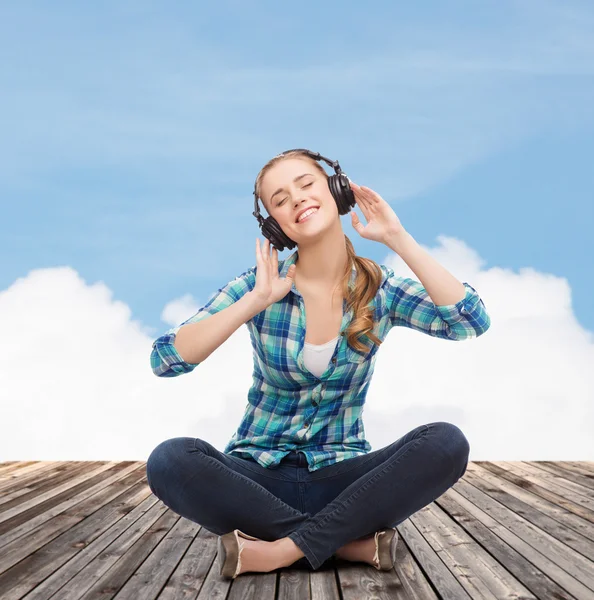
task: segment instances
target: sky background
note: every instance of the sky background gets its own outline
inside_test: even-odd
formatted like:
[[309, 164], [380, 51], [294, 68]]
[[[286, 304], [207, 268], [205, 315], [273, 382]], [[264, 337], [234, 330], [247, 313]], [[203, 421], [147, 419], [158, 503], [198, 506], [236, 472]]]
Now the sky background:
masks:
[[[378, 2], [366, 7], [354, 2], [289, 4], [263, 1], [251, 6], [225, 0], [200, 6], [196, 2], [3, 3], [0, 9], [0, 282], [0, 390], [4, 415], [0, 460], [143, 460], [162, 439], [185, 435], [203, 437], [221, 450], [240, 423], [251, 379], [252, 357], [248, 331], [244, 325], [189, 376], [161, 380], [152, 374], [149, 362], [152, 340], [195, 313], [216, 290], [255, 264], [255, 238], [264, 239], [253, 216], [253, 182], [263, 163], [288, 148], [307, 147], [339, 162], [350, 178], [377, 191], [389, 203], [412, 236], [456, 276], [477, 289], [492, 316], [491, 329], [481, 338], [457, 344], [399, 328], [391, 331], [379, 354], [364, 413], [365, 433], [376, 451], [420, 424], [444, 419], [459, 425], [471, 443], [471, 460], [594, 460], [594, 311], [592, 307], [594, 265], [594, 4], [584, 1]], [[341, 221], [358, 254], [393, 267], [397, 275], [417, 277], [388, 247], [360, 238], [345, 215]]]

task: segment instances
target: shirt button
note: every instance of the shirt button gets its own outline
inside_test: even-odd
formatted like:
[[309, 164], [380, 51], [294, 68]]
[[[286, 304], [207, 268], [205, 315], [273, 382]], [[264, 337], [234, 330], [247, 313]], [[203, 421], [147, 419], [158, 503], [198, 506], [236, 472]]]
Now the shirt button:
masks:
[[336, 364], [336, 358], [332, 358], [332, 363]]

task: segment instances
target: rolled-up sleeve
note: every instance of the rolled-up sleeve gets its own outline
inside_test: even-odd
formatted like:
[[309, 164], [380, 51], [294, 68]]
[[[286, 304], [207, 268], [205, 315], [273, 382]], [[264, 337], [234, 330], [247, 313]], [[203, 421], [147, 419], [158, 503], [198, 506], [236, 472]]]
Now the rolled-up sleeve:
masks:
[[385, 288], [392, 326], [404, 326], [432, 336], [450, 340], [459, 341], [478, 337], [488, 330], [490, 326], [490, 317], [483, 302], [478, 293], [469, 283], [463, 282], [465, 290], [465, 296], [455, 304], [438, 306], [434, 304], [427, 291], [421, 283], [411, 278], [397, 277], [392, 274], [387, 280]]
[[186, 324], [198, 322], [226, 308], [238, 300], [246, 293], [254, 289], [256, 267], [252, 267], [215, 292], [204, 306], [199, 309], [194, 315], [178, 326], [170, 329], [153, 342], [150, 357], [151, 368], [154, 374], [159, 377], [173, 377], [193, 371], [201, 363], [189, 363], [184, 361], [174, 345], [177, 333]]
[[199, 363], [189, 363], [184, 361], [174, 345], [177, 333], [183, 324], [168, 331], [153, 342], [150, 358], [151, 368], [154, 374], [159, 377], [174, 377], [182, 374], [191, 372]]

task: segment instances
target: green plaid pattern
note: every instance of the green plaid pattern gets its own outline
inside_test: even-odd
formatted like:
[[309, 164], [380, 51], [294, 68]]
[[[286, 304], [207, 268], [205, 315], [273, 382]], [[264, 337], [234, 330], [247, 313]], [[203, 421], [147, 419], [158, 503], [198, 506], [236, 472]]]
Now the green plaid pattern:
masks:
[[[302, 450], [307, 458], [309, 471], [314, 471], [337, 462], [371, 451], [371, 446], [365, 438], [362, 411], [374, 369], [378, 347], [365, 337], [360, 340], [372, 349], [362, 353], [349, 346], [344, 334], [353, 317], [352, 309], [347, 312], [344, 299], [340, 336], [326, 371], [319, 377], [306, 370], [303, 359], [306, 321], [303, 298], [294, 284], [288, 294], [256, 315], [246, 323], [250, 334], [254, 360], [253, 377], [244, 414], [239, 426], [224, 449], [224, 453], [252, 458], [264, 467], [275, 467], [290, 450]], [[454, 305], [436, 306], [421, 283], [413, 279], [396, 276], [391, 268], [381, 264], [382, 274], [381, 284], [370, 305], [374, 311], [374, 334], [383, 341], [393, 326], [404, 326], [444, 340], [462, 341], [480, 336], [490, 327], [490, 319], [483, 302], [474, 288], [464, 281], [466, 296]], [[174, 346], [175, 336], [182, 325], [197, 322], [230, 306], [255, 286], [257, 269], [255, 265], [219, 289], [197, 313], [180, 325], [169, 330], [153, 342], [150, 360], [154, 375], [161, 377], [173, 377], [193, 371], [199, 364], [185, 363]], [[279, 260], [279, 275], [284, 278], [288, 269], [298, 258], [298, 250], [284, 260]], [[353, 265], [350, 282], [351, 287], [357, 274]]]

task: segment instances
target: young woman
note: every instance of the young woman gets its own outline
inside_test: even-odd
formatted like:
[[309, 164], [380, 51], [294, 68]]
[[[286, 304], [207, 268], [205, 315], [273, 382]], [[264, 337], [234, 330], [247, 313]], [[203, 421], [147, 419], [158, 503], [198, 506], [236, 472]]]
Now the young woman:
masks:
[[[459, 281], [418, 245], [386, 202], [373, 190], [350, 181], [336, 163], [302, 148], [275, 156], [259, 171], [254, 190], [256, 213], [265, 241], [256, 243], [256, 265], [226, 284], [190, 319], [159, 337], [153, 344], [150, 363], [156, 376], [171, 377], [191, 372], [245, 323], [248, 327], [254, 352], [253, 379], [243, 420], [222, 453], [200, 438], [178, 437], [162, 441], [147, 459], [147, 478], [152, 492], [174, 511], [218, 535], [220, 574], [231, 579], [244, 572], [267, 572], [293, 564], [317, 569], [332, 557], [368, 563], [378, 569], [392, 569], [398, 540], [397, 525], [444, 493], [464, 474], [468, 463], [470, 444], [458, 426], [442, 421], [419, 426], [386, 447], [373, 451], [366, 439], [361, 415], [379, 347], [393, 326], [403, 326], [450, 341], [480, 337], [490, 326], [490, 318], [475, 288]], [[343, 232], [340, 215], [350, 212], [352, 226], [363, 238], [382, 243], [401, 256], [420, 280], [395, 276], [393, 269], [356, 255], [351, 241]], [[280, 263], [277, 252], [286, 246], [299, 248]], [[259, 197], [270, 216], [264, 222], [256, 206]], [[357, 203], [367, 222], [364, 226], [350, 209]], [[319, 162], [322, 157], [337, 173], [329, 177]]]

